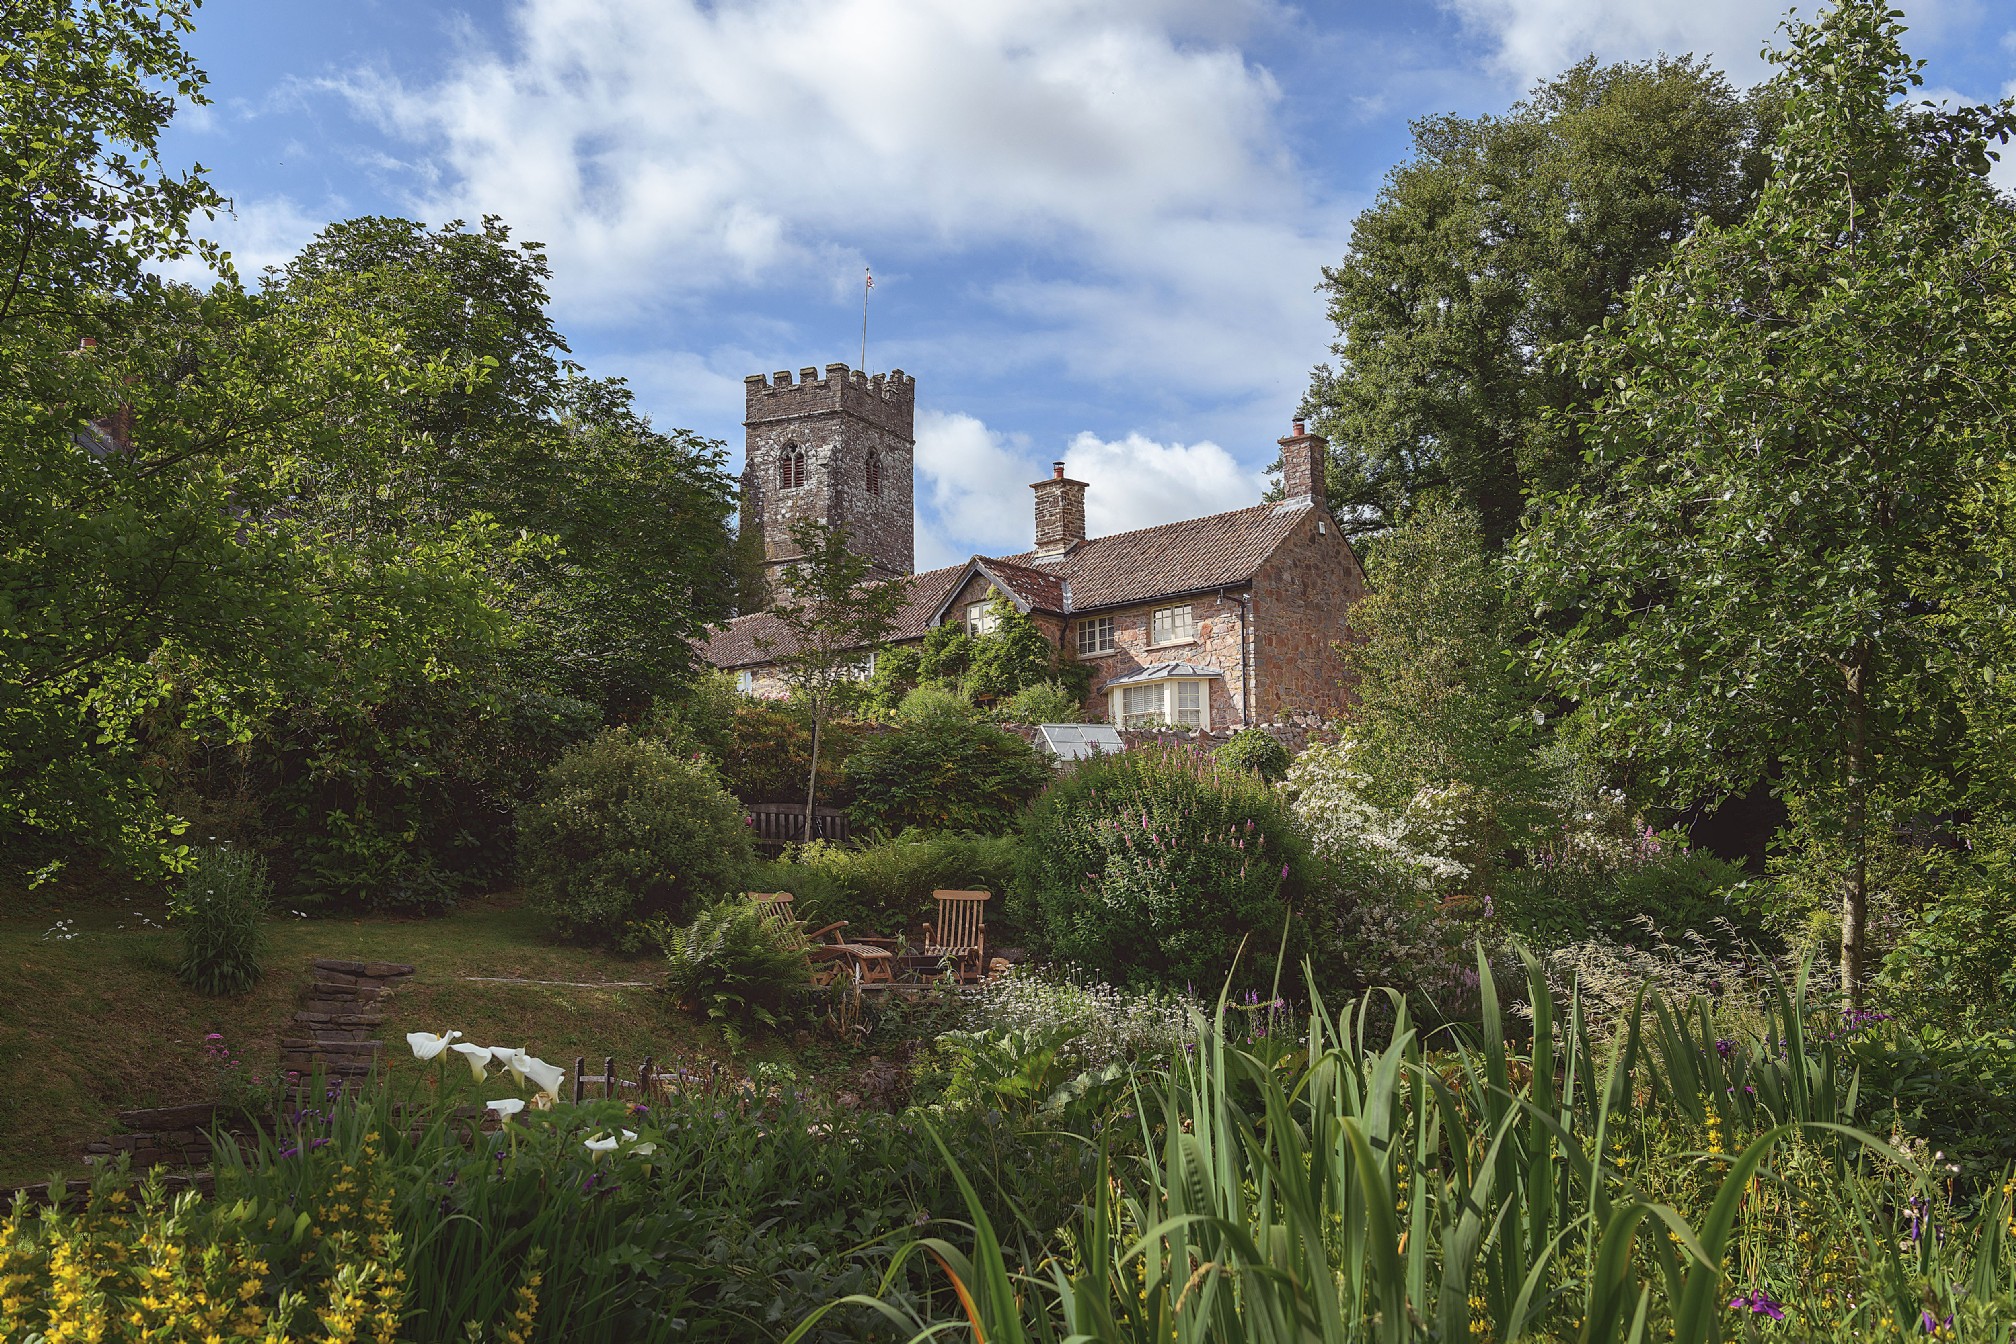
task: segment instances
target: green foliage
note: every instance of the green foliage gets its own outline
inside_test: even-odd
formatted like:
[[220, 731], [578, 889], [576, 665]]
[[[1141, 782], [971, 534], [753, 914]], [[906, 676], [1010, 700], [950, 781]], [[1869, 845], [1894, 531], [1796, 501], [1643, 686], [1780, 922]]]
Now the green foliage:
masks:
[[721, 445], [683, 431], [655, 432], [621, 381], [583, 378], [545, 309], [550, 268], [538, 244], [515, 244], [496, 216], [472, 231], [456, 220], [432, 232], [410, 220], [370, 217], [330, 225], [281, 271], [271, 290], [274, 300], [313, 311], [334, 307], [366, 314], [404, 334], [408, 345], [484, 369], [481, 380], [406, 397], [399, 408], [407, 431], [424, 449], [407, 457], [391, 490], [378, 493], [357, 526], [396, 533], [430, 516], [486, 514], [508, 531], [549, 538], [554, 544], [526, 556], [512, 571], [517, 667], [547, 689], [594, 702], [611, 715], [629, 717], [682, 682], [693, 669], [692, 642], [731, 609], [733, 580], [727, 560], [732, 492]]
[[1815, 24], [1791, 23], [1775, 169], [1752, 214], [1735, 227], [1700, 229], [1632, 290], [1627, 308], [1576, 354], [1577, 376], [1601, 399], [1576, 427], [1593, 463], [1590, 481], [1542, 498], [1521, 552], [1534, 606], [1563, 632], [1546, 647], [1547, 669], [1602, 737], [1643, 762], [1648, 783], [1678, 796], [1721, 796], [1770, 777], [1849, 851], [1841, 890], [1843, 979], [1852, 995], [1862, 982], [1867, 915], [1866, 852], [1875, 837], [1918, 810], [1942, 806], [1958, 709], [1937, 596], [1920, 585], [1968, 545], [1957, 516], [1982, 462], [2007, 459], [2016, 441], [2016, 384], [1997, 346], [2016, 279], [2016, 218], [1988, 178], [1989, 146], [2016, 128], [2016, 105], [1935, 109], [1901, 101], [1922, 76], [1901, 47], [1899, 18], [1871, 0], [1844, 0]]
[[1076, 692], [1062, 680], [1053, 678], [1024, 686], [998, 704], [996, 713], [1003, 721], [1023, 724], [1076, 723], [1084, 721], [1084, 696], [1082, 691]]
[[1278, 782], [1286, 776], [1292, 758], [1286, 746], [1274, 735], [1261, 728], [1244, 728], [1234, 733], [1215, 751], [1214, 756], [1221, 764], [1248, 771], [1269, 783]]
[[749, 700], [738, 691], [734, 676], [722, 670], [698, 674], [689, 684], [655, 702], [647, 723], [649, 731], [661, 736], [677, 750], [701, 752], [719, 767], [725, 764], [735, 752], [737, 715]]
[[[637, 1110], [622, 1101], [524, 1109], [499, 1130], [473, 1132], [450, 1108], [513, 1093], [508, 1079], [473, 1091], [458, 1059], [442, 1079], [446, 1096], [386, 1087], [301, 1108], [270, 1133], [219, 1153], [216, 1194], [167, 1197], [158, 1178], [135, 1197], [128, 1169], [107, 1163], [82, 1209], [22, 1207], [19, 1219], [0, 1218], [0, 1259], [15, 1276], [8, 1324], [55, 1338], [67, 1323], [60, 1294], [80, 1265], [103, 1301], [104, 1344], [201, 1337], [215, 1329], [200, 1291], [232, 1329], [249, 1320], [253, 1338], [291, 1339], [354, 1335], [435, 1344], [513, 1336], [527, 1344], [658, 1344], [679, 1339], [780, 1340], [820, 1304], [841, 1295], [881, 1290], [920, 1304], [944, 1285], [936, 1270], [892, 1264], [891, 1237], [919, 1223], [962, 1214], [958, 1187], [930, 1138], [905, 1117], [837, 1109], [786, 1084], [760, 1087], [736, 1077], [690, 1077]], [[985, 1206], [1005, 1218], [1018, 1204], [1053, 1222], [1083, 1175], [1067, 1142], [950, 1115], [934, 1125], [939, 1139], [961, 1162], [1000, 1181]], [[803, 1337], [813, 1344], [884, 1338], [866, 1311], [836, 1313]], [[606, 1152], [585, 1146], [597, 1134], [617, 1140]]]
[[681, 920], [700, 903], [740, 889], [754, 856], [745, 816], [704, 759], [680, 755], [662, 742], [627, 729], [611, 729], [565, 754], [548, 772], [538, 794], [519, 809], [518, 839], [521, 874], [530, 899], [551, 917], [561, 936], [638, 945], [637, 922], [658, 916]]
[[793, 848], [786, 860], [759, 865], [751, 879], [751, 889], [791, 891], [803, 918], [823, 923], [845, 918], [856, 932], [883, 935], [907, 934], [936, 913], [931, 894], [937, 889], [986, 890], [997, 896], [986, 913], [990, 931], [997, 940], [1007, 927], [1002, 897], [1013, 881], [1018, 847], [1012, 837], [906, 831], [894, 837], [852, 848], [819, 841]]
[[[1291, 1050], [1266, 1036], [1247, 1046], [1223, 1009], [1188, 1051], [1142, 1077], [1119, 1104], [1145, 1108], [1146, 1154], [1113, 1151], [1107, 1139], [1074, 1221], [1036, 1252], [1000, 1232], [977, 1196], [986, 1183], [964, 1180], [972, 1235], [921, 1237], [911, 1248], [935, 1255], [969, 1291], [931, 1313], [891, 1297], [887, 1314], [917, 1338], [969, 1328], [989, 1339], [1084, 1339], [1123, 1344], [1241, 1340], [1349, 1344], [1523, 1338], [1614, 1344], [1657, 1338], [1695, 1344], [1768, 1335], [1840, 1344], [1872, 1336], [2005, 1339], [2016, 1289], [2004, 1172], [1992, 1167], [1980, 1193], [1954, 1189], [1952, 1169], [1911, 1140], [1903, 1152], [1850, 1125], [1884, 1107], [1857, 1108], [1854, 1062], [1837, 1032], [1818, 1026], [1799, 985], [1773, 995], [1758, 1030], [1723, 1034], [1708, 1002], [1671, 1003], [1653, 994], [1605, 1041], [1592, 1037], [1577, 1001], [1554, 993], [1530, 963], [1524, 991], [1535, 1013], [1530, 1048], [1507, 1042], [1498, 982], [1481, 960], [1482, 1031], [1435, 1034], [1436, 1053], [1402, 1006], [1369, 999], [1336, 1013], [1315, 1007]], [[1013, 1098], [1039, 1069], [1047, 1042], [986, 1040], [971, 1050], [975, 1085]], [[1031, 1274], [1028, 1261], [1066, 1246], [1069, 1268]]]
[[1543, 862], [1499, 874], [1494, 895], [1494, 914], [1506, 930], [1539, 949], [1552, 948], [1596, 937], [1649, 950], [1661, 940], [1677, 944], [1693, 933], [1735, 955], [1752, 943], [1771, 948], [1776, 942], [1765, 926], [1758, 907], [1761, 887], [1740, 868], [1701, 851], [1687, 849], [1677, 836], [1648, 837], [1642, 850], [1618, 863]]
[[[929, 629], [920, 644], [885, 651], [879, 658], [876, 672], [862, 692], [866, 705], [886, 711], [897, 708], [912, 690], [933, 686], [954, 691], [970, 701], [994, 707], [1003, 717], [1026, 722], [1078, 721], [1090, 671], [1053, 646], [1033, 617], [1019, 610], [996, 589], [987, 600], [997, 625], [984, 635], [970, 635], [962, 622], [952, 621]], [[1034, 720], [1006, 707], [1018, 694], [1052, 683], [1062, 694], [1038, 705], [1069, 699], [1071, 719]]]
[[[1238, 968], [1240, 984], [1268, 984], [1291, 909], [1307, 920], [1311, 887], [1308, 851], [1281, 799], [1260, 779], [1182, 746], [1093, 758], [1076, 766], [1036, 801], [1024, 823], [1015, 910], [1045, 954], [1113, 983], [1215, 988], [1231, 970], [1242, 943], [1251, 937]], [[1290, 929], [1290, 951], [1300, 946], [1301, 929]]]
[[1517, 523], [1527, 490], [1565, 485], [1578, 474], [1579, 448], [1544, 418], [1548, 411], [1587, 406], [1591, 390], [1547, 360], [1548, 346], [1575, 339], [1613, 315], [1635, 277], [1663, 261], [1691, 228], [1739, 220], [1755, 197], [1765, 164], [1760, 144], [1771, 120], [1772, 90], [1740, 97], [1706, 61], [1683, 58], [1604, 66], [1590, 59], [1545, 83], [1503, 116], [1434, 116], [1414, 123], [1414, 157], [1391, 172], [1375, 205], [1357, 218], [1346, 258], [1323, 272], [1339, 365], [1318, 369], [1303, 407], [1332, 442], [1329, 494], [1332, 511], [1349, 528], [1375, 531], [1398, 523], [1422, 497], [1441, 492], [1477, 515], [1494, 545]]
[[466, 893], [490, 889], [511, 877], [514, 810], [563, 751], [595, 730], [601, 716], [594, 706], [503, 684], [493, 667], [491, 679], [463, 678], [383, 687], [380, 698], [279, 709], [252, 742], [221, 746], [197, 733], [164, 735], [155, 743], [177, 788], [167, 799], [266, 856], [291, 905], [438, 914]]
[[1501, 853], [1553, 818], [1546, 799], [1556, 783], [1543, 752], [1545, 691], [1517, 651], [1530, 633], [1508, 588], [1507, 564], [1487, 550], [1477, 515], [1458, 509], [1427, 507], [1381, 539], [1367, 573], [1372, 589], [1348, 613], [1353, 638], [1341, 646], [1355, 686], [1349, 713], [1358, 769], [1366, 776], [1373, 801], [1398, 808], [1425, 789], [1458, 792], [1464, 801], [1469, 863], [1474, 872], [1487, 875]]
[[261, 978], [260, 956], [264, 945], [264, 922], [269, 908], [270, 892], [264, 862], [238, 848], [209, 847], [196, 850], [188, 867], [180, 874], [178, 890], [170, 905], [170, 918], [181, 934], [181, 952], [176, 969], [177, 978], [198, 992], [211, 995], [246, 994]]
[[[801, 801], [811, 761], [811, 731], [801, 705], [743, 698], [732, 708], [732, 736], [722, 768], [723, 781], [737, 798], [747, 803]], [[845, 719], [835, 719], [823, 724], [820, 743], [818, 793], [830, 803], [843, 806], [847, 799], [842, 771], [846, 760], [866, 736], [866, 728]]]
[[2011, 864], [2016, 858], [2016, 830], [2001, 820], [1969, 829], [1970, 851], [1963, 856], [1944, 850], [1941, 877], [1919, 901], [1909, 902], [1895, 942], [1885, 957], [1880, 978], [1888, 1001], [1907, 1008], [1913, 1017], [1967, 1033], [2016, 1027], [2016, 876]]
[[754, 902], [737, 895], [706, 907], [686, 927], [666, 926], [658, 939], [668, 964], [664, 988], [680, 1006], [740, 1030], [760, 1026], [776, 1029], [787, 1019], [798, 995], [808, 987], [809, 967], [805, 952], [764, 917]]
[[930, 693], [922, 687], [904, 700], [904, 718], [893, 730], [869, 737], [847, 760], [843, 776], [855, 800], [850, 811], [856, 825], [890, 834], [911, 828], [1000, 834], [1012, 827], [1018, 815], [1053, 776], [1049, 758], [1024, 739], [987, 721], [969, 706], [954, 704], [927, 708], [918, 701]]

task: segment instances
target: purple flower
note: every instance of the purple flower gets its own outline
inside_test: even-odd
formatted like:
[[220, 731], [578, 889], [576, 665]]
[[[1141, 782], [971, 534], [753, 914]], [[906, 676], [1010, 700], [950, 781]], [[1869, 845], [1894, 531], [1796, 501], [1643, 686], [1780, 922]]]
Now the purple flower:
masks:
[[1943, 1330], [1950, 1330], [1953, 1323], [1953, 1317], [1950, 1313], [1942, 1319], [1935, 1318], [1931, 1309], [1926, 1309], [1921, 1314], [1921, 1329], [1926, 1333], [1937, 1333]]
[[1719, 1056], [1726, 1059], [1734, 1052], [1734, 1042], [1725, 1038], [1718, 1038], [1715, 1043], [1715, 1049]]
[[1747, 1294], [1740, 1294], [1729, 1301], [1730, 1308], [1745, 1307], [1752, 1313], [1764, 1315], [1775, 1321], [1783, 1321], [1785, 1317], [1783, 1305], [1771, 1298], [1767, 1291], [1758, 1287]]

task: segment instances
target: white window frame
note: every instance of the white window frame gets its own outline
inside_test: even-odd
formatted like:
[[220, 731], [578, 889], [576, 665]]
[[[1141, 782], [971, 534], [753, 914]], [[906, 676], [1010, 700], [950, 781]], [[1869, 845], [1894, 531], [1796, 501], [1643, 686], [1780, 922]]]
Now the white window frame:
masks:
[[966, 632], [973, 637], [994, 633], [999, 627], [999, 614], [993, 608], [993, 598], [991, 594], [986, 598], [967, 604], [965, 611]]
[[1196, 637], [1196, 624], [1193, 604], [1186, 603], [1155, 609], [1150, 617], [1150, 647], [1193, 642]]
[[[1112, 723], [1124, 727], [1168, 726], [1209, 730], [1211, 724], [1209, 679], [1180, 677], [1144, 683], [1130, 683], [1112, 687], [1109, 691], [1109, 713]], [[1131, 698], [1136, 707], [1130, 711], [1127, 704]]]
[[1116, 648], [1114, 618], [1110, 616], [1080, 618], [1076, 626], [1075, 636], [1077, 652], [1082, 656], [1111, 652]]
[[753, 670], [744, 669], [738, 671], [736, 675], [736, 684], [738, 692], [745, 695], [753, 695], [755, 690], [755, 674]]

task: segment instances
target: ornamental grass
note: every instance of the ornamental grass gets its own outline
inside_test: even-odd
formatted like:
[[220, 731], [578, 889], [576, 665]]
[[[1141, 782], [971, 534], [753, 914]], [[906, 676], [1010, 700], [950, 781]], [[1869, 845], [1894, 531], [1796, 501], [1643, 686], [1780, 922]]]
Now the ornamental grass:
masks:
[[1968, 1173], [1902, 1138], [1892, 1143], [1849, 1122], [1882, 1112], [1844, 1065], [1838, 1017], [1808, 1004], [1804, 976], [1773, 988], [1756, 1032], [1732, 1040], [1703, 1000], [1677, 1006], [1647, 992], [1606, 1038], [1594, 1035], [1577, 992], [1552, 993], [1542, 966], [1527, 959], [1531, 1036], [1515, 1043], [1490, 967], [1480, 957], [1481, 1029], [1423, 1039], [1399, 995], [1373, 996], [1334, 1013], [1315, 1003], [1300, 1042], [1270, 1036], [1239, 1044], [1224, 1002], [1189, 1049], [1135, 1078], [1131, 1125], [1100, 1134], [1097, 1176], [1070, 1224], [1038, 1239], [990, 1220], [976, 1199], [985, 1182], [962, 1175], [971, 1233], [922, 1237], [904, 1249], [952, 1288], [953, 1309], [929, 1316], [865, 1294], [851, 1302], [879, 1310], [902, 1337], [1155, 1344], [1400, 1344], [1404, 1341], [1632, 1341], [1963, 1339], [2008, 1344], [2016, 1309], [2010, 1173]]

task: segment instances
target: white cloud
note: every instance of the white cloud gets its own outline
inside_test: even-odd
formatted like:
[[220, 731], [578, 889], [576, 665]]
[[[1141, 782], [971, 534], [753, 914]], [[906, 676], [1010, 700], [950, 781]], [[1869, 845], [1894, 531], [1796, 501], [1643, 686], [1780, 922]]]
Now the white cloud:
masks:
[[916, 423], [917, 505], [917, 566], [921, 570], [958, 562], [978, 548], [983, 554], [1016, 554], [1033, 544], [1034, 512], [1030, 484], [1049, 476], [1051, 460], [1064, 460], [1068, 475], [1086, 482], [1088, 534], [1099, 536], [1232, 509], [1258, 502], [1266, 485], [1264, 474], [1241, 467], [1225, 449], [1213, 442], [1160, 442], [1135, 432], [1109, 441], [1087, 430], [1074, 435], [1061, 455], [1040, 454], [1025, 435], [999, 433], [969, 414], [919, 410]]
[[[339, 204], [320, 212], [306, 211], [290, 198], [281, 196], [236, 203], [230, 211], [212, 220], [196, 220], [194, 233], [220, 243], [231, 255], [231, 259], [245, 284], [256, 285], [261, 272], [268, 266], [284, 265], [330, 219], [341, 217]], [[169, 278], [203, 286], [213, 279], [200, 260], [192, 256], [160, 269]]]
[[[1781, 40], [1777, 30], [1788, 6], [1759, 0], [1488, 0], [1440, 0], [1445, 7], [1494, 44], [1493, 65], [1522, 89], [1553, 75], [1591, 53], [1606, 61], [1646, 59], [1660, 54], [1708, 56], [1740, 86], [1757, 82], [1773, 71], [1760, 52]], [[1973, 0], [1919, 0], [1901, 5], [1912, 30], [1906, 41], [1931, 42], [1973, 14]], [[1817, 7], [1801, 6], [1801, 18], [1811, 21]]]
[[1087, 532], [1098, 536], [1257, 504], [1266, 485], [1264, 474], [1242, 468], [1224, 448], [1208, 440], [1190, 444], [1157, 442], [1135, 432], [1109, 442], [1088, 431], [1073, 437], [1064, 456], [1067, 474], [1087, 482]]
[[[1143, 248], [1174, 223], [1186, 227], [1178, 266], [1238, 270], [1303, 233], [1303, 197], [1274, 120], [1280, 90], [1229, 41], [1275, 12], [1274, 0], [1018, 0], [753, 0], [712, 6], [696, 0], [522, 0], [512, 9], [508, 50], [469, 45], [435, 83], [417, 85], [362, 71], [332, 85], [392, 133], [429, 149], [440, 183], [416, 183], [416, 206], [431, 219], [503, 211], [520, 234], [548, 242], [563, 298], [617, 313], [645, 293], [700, 292], [757, 283], [854, 281], [866, 249], [957, 252], [1001, 241], [1138, 270]], [[1258, 252], [1249, 245], [1257, 221], [1268, 235]], [[1166, 243], [1156, 273], [1171, 274]]]
[[1032, 545], [1033, 502], [1027, 486], [1043, 474], [1025, 436], [998, 433], [971, 415], [919, 409], [915, 425], [917, 485], [916, 564], [922, 570], [959, 562], [979, 548], [983, 553], [1017, 554]]

